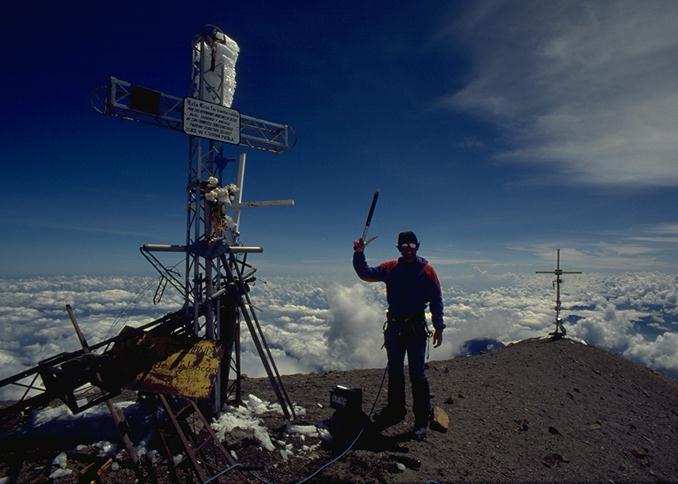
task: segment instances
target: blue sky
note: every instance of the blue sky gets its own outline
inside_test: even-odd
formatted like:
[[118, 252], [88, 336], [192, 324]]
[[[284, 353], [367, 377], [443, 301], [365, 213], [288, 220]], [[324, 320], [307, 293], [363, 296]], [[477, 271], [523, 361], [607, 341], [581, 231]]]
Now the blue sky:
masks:
[[241, 112], [294, 126], [300, 139], [293, 151], [279, 156], [249, 152], [245, 199], [295, 198], [297, 207], [252, 210], [243, 215], [243, 242], [265, 246], [258, 265], [272, 273], [349, 273], [350, 243], [360, 232], [372, 190], [382, 190], [372, 232], [380, 236], [370, 249], [371, 261], [392, 256], [397, 231], [415, 229], [422, 241], [422, 253], [444, 272], [527, 270], [548, 267], [556, 245], [575, 269], [676, 271], [678, 265], [678, 32], [674, 25], [678, 10], [676, 2], [458, 2], [341, 2], [210, 4], [193, 11], [184, 3], [117, 2], [113, 15], [96, 3], [66, 7], [54, 3], [5, 11], [3, 34], [2, 178], [0, 275], [61, 274], [135, 274], [149, 271], [136, 249], [143, 242], [183, 242], [187, 141], [182, 134], [105, 118], [89, 109], [89, 94], [110, 75], [179, 95], [187, 93], [190, 39], [207, 23], [219, 25], [240, 44], [234, 107]]

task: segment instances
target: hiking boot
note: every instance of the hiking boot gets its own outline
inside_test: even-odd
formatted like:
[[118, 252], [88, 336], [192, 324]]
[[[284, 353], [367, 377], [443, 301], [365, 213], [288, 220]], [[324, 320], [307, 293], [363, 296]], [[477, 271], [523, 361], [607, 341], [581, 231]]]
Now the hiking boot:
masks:
[[413, 438], [418, 441], [423, 441], [426, 439], [427, 435], [427, 426], [418, 426], [420, 427], [415, 427], [413, 431]]
[[376, 413], [373, 419], [375, 428], [379, 431], [383, 430], [394, 425], [403, 421], [407, 412], [403, 409], [401, 410], [397, 410], [392, 407], [387, 406]]

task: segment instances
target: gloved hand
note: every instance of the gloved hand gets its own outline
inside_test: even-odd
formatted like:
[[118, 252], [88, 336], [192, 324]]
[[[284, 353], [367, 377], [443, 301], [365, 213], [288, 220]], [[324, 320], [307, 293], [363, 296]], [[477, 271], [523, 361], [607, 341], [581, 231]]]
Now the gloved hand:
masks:
[[365, 242], [361, 237], [353, 242], [353, 250], [356, 252], [363, 252], [365, 247]]
[[433, 339], [433, 344], [434, 348], [435, 348], [439, 347], [442, 343], [443, 337], [443, 330], [441, 329], [436, 329], [434, 330]]

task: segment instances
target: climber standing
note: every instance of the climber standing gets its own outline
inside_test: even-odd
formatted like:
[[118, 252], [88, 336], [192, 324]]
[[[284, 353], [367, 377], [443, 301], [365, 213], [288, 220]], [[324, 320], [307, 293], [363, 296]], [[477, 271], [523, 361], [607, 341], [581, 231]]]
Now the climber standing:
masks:
[[443, 328], [443, 303], [440, 283], [434, 268], [423, 258], [416, 255], [420, 244], [413, 231], [400, 232], [397, 239], [397, 247], [401, 254], [399, 258], [384, 262], [376, 267], [368, 267], [364, 253], [365, 242], [362, 238], [354, 241], [353, 267], [362, 280], [370, 282], [382, 282], [386, 284], [388, 308], [384, 338], [388, 361], [388, 404], [373, 418], [376, 426], [380, 431], [402, 421], [406, 414], [405, 395], [404, 358], [407, 353], [413, 400], [413, 411], [415, 418], [414, 437], [420, 441], [426, 437], [431, 411], [431, 401], [429, 384], [425, 372], [425, 360], [428, 332], [425, 316], [425, 308], [429, 305], [434, 328], [433, 347], [439, 347], [442, 342]]

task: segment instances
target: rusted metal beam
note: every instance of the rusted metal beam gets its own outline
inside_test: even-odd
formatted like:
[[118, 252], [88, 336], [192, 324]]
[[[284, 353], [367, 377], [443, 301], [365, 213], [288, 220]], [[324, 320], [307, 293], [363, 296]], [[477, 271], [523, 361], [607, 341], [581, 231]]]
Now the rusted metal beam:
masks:
[[[123, 331], [118, 335], [88, 347], [89, 353], [82, 349], [71, 352], [65, 352], [40, 361], [35, 367], [25, 370], [7, 378], [0, 380], [0, 388], [11, 385], [15, 385], [25, 388], [30, 385], [34, 390], [44, 392], [37, 395], [28, 396], [28, 392], [24, 392], [22, 398], [13, 404], [0, 409], [0, 417], [22, 411], [27, 408], [39, 408], [48, 404], [52, 400], [63, 395], [50, 392], [48, 388], [42, 389], [34, 386], [36, 376], [43, 374], [46, 370], [70, 363], [75, 363], [85, 355], [92, 354], [96, 349], [104, 348], [104, 356], [107, 352], [108, 346], [115, 343], [119, 343], [136, 338], [137, 334]], [[135, 330], [157, 332], [168, 334], [180, 331], [183, 325], [185, 325], [188, 318], [187, 311], [183, 308], [140, 326]], [[21, 381], [33, 376], [32, 382], [28, 385]], [[199, 313], [203, 311], [201, 306]]]
[[[112, 400], [108, 399], [105, 402], [108, 409], [115, 424], [120, 437], [132, 461], [137, 464], [139, 459], [129, 434], [129, 428], [123, 412], [115, 406]], [[66, 309], [72, 324], [85, 353], [91, 353], [86, 340], [78, 324], [71, 306], [66, 304]], [[101, 380], [101, 375], [97, 372], [96, 377]]]

